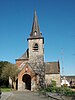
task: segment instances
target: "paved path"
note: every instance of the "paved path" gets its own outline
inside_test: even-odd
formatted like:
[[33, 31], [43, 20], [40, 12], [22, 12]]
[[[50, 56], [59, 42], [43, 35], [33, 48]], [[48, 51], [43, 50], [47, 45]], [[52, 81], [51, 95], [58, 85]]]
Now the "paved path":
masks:
[[[56, 95], [54, 95], [50, 93], [50, 95], [55, 98], [58, 98], [56, 99], [52, 99], [54, 98], [43, 96], [45, 95], [40, 95], [36, 92], [26, 91], [16, 91], [12, 92], [2, 93], [0, 100], [75, 100], [75, 98], [67, 98], [69, 97], [65, 98], [63, 96], [63, 99], [60, 98]], [[52, 96], [52, 95], [53, 95], [54, 96]]]
[[0, 100], [5, 100], [10, 96], [12, 95], [12, 92], [2, 92]]
[[38, 93], [31, 92], [29, 91], [22, 91], [24, 92], [20, 91], [15, 91], [17, 92], [13, 92], [6, 100], [53, 100], [55, 99], [51, 99], [47, 97], [41, 95], [40, 94], [40, 97]]

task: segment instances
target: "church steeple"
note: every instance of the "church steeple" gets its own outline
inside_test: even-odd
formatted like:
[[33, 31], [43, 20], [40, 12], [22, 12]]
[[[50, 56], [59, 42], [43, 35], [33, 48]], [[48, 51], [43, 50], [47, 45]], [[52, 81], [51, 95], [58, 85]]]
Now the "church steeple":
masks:
[[38, 26], [38, 21], [36, 13], [36, 9], [34, 12], [34, 16], [33, 21], [31, 35], [30, 33], [30, 38], [33, 38], [42, 37], [42, 34], [40, 33], [39, 24]]

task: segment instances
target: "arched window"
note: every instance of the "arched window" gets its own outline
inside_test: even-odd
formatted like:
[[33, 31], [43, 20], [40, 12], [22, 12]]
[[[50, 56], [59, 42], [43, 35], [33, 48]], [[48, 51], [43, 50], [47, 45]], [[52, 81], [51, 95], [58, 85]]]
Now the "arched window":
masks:
[[36, 42], [33, 47], [33, 50], [38, 50], [38, 44]]

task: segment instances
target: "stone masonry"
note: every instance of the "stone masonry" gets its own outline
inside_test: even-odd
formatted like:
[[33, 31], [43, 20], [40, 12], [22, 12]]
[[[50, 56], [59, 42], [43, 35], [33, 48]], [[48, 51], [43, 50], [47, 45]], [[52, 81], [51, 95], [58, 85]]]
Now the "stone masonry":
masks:
[[27, 39], [28, 43], [28, 47], [26, 51], [20, 58], [16, 59], [16, 63], [18, 67], [19, 71], [18, 75], [18, 79], [16, 80], [18, 80], [16, 84], [18, 90], [21, 91], [27, 89], [33, 91], [35, 91], [39, 89], [39, 88], [43, 88], [47, 82], [47, 84], [50, 84], [50, 82], [52, 79], [56, 81], [58, 87], [60, 84], [60, 66], [59, 61], [57, 62], [48, 62], [50, 63], [44, 62], [44, 37], [42, 37], [42, 33], [40, 33], [39, 24], [38, 26], [38, 21], [36, 13], [36, 12], [35, 10], [34, 15], [32, 27], [31, 34], [30, 32], [30, 37]]

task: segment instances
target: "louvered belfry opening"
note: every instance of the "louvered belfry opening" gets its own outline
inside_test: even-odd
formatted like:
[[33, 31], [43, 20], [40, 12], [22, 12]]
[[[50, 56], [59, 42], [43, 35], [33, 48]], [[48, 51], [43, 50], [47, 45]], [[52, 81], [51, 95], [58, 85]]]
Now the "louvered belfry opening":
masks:
[[38, 44], [36, 42], [33, 47], [34, 52], [35, 51], [38, 50]]

